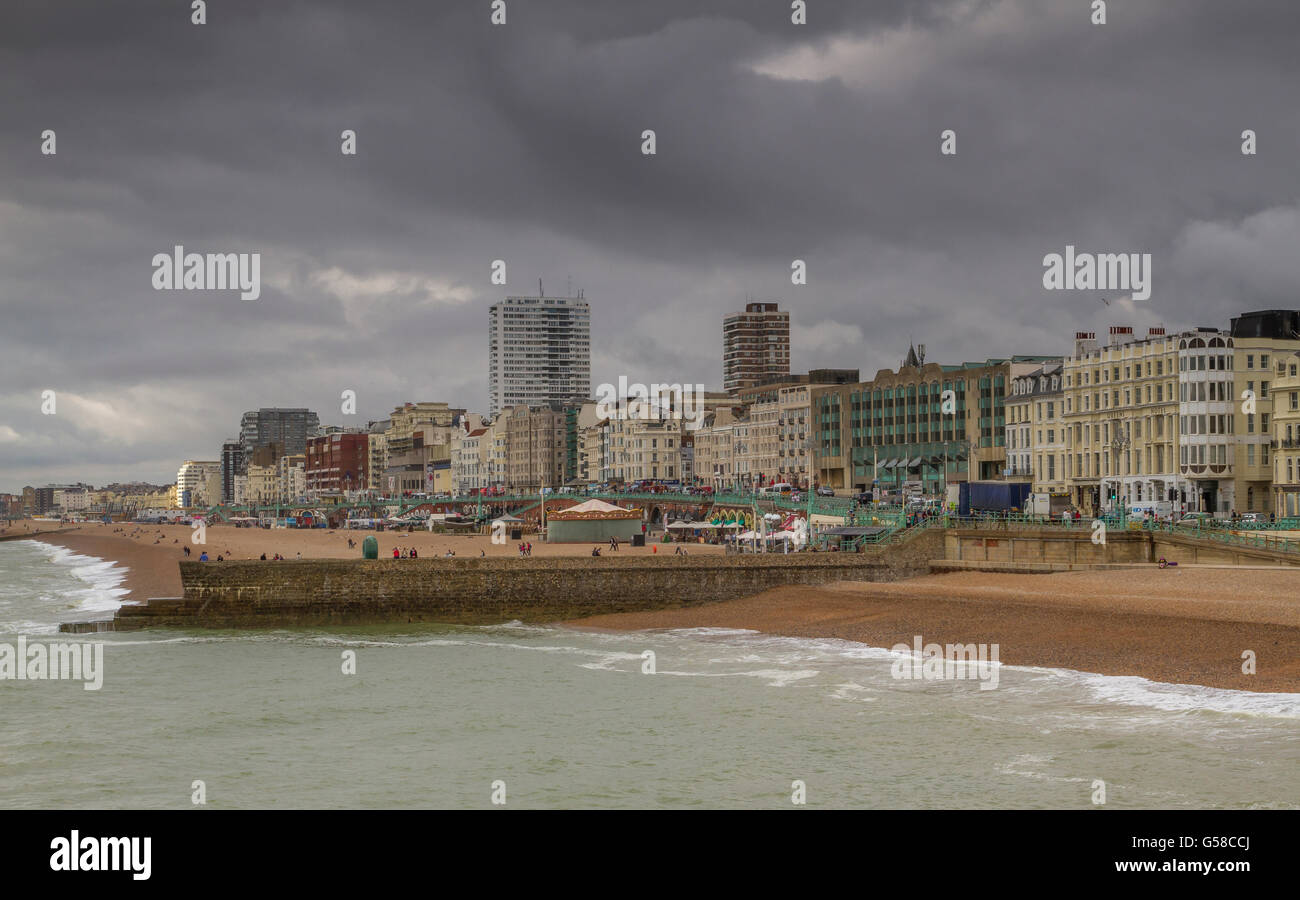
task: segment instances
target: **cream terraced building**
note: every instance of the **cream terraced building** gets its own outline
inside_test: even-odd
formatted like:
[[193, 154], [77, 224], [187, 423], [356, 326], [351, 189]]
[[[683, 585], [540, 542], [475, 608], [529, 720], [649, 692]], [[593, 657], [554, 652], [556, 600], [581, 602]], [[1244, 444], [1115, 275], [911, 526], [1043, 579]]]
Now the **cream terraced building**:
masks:
[[1013, 378], [1010, 390], [1005, 400], [1006, 418], [1006, 466], [1004, 473], [1007, 480], [1030, 481], [1033, 491], [1054, 494], [1068, 493], [1065, 473], [1067, 444], [1064, 407], [1062, 360], [1057, 359], [1030, 373]]
[[[1300, 311], [1268, 310], [1234, 316], [1229, 329], [1199, 328], [1168, 337], [1158, 328], [1135, 340], [1130, 327], [1112, 327], [1108, 344], [1099, 347], [1092, 333], [1077, 333], [1074, 354], [1065, 360], [1066, 475], [1073, 502], [1087, 513], [1109, 511], [1122, 504], [1130, 510], [1150, 508], [1162, 513], [1206, 512], [1224, 517], [1244, 512], [1285, 514], [1286, 494], [1300, 492], [1300, 472], [1293, 466], [1291, 482], [1271, 454], [1286, 438], [1285, 425], [1292, 425], [1292, 441], [1300, 444], [1300, 414], [1278, 421], [1273, 416], [1279, 383], [1286, 385], [1283, 396], [1290, 405], [1290, 361], [1300, 349]], [[1297, 485], [1297, 491], [1286, 491], [1274, 485]]]
[[1273, 409], [1271, 442], [1274, 450], [1272, 462], [1272, 491], [1273, 511], [1278, 517], [1289, 518], [1300, 517], [1300, 376], [1298, 372], [1300, 357], [1288, 353], [1274, 361], [1275, 374], [1270, 390]]
[[1063, 361], [1065, 480], [1074, 506], [1091, 515], [1123, 505], [1131, 507], [1147, 503], [1185, 504], [1193, 486], [1178, 471], [1177, 455], [1178, 379], [1178, 340], [1153, 327], [1144, 339], [1134, 339], [1131, 326], [1111, 327], [1109, 344], [1100, 347], [1093, 332], [1080, 332], [1075, 335], [1074, 352]]

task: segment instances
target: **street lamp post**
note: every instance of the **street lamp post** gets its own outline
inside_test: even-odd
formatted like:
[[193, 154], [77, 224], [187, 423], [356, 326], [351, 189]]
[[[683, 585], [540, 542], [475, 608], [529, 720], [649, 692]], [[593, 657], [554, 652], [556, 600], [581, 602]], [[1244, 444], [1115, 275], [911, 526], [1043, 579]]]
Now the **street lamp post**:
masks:
[[1122, 420], [1116, 418], [1111, 421], [1112, 435], [1111, 446], [1114, 453], [1116, 486], [1115, 487], [1115, 500], [1120, 505], [1119, 516], [1119, 522], [1121, 529], [1126, 528], [1127, 508], [1127, 503], [1120, 503], [1120, 492], [1122, 483], [1119, 479], [1119, 463], [1120, 455], [1131, 446], [1131, 441], [1126, 430], [1122, 426]]

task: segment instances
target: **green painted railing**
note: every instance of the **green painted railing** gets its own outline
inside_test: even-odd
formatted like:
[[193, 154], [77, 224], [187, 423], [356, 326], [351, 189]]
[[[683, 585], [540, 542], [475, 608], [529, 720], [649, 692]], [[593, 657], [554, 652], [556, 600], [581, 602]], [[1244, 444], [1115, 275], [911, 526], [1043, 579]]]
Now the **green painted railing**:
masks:
[[[1300, 540], [1269, 536], [1269, 531], [1282, 529], [1248, 529], [1246, 534], [1229, 526], [1192, 524], [1185, 525], [1169, 522], [1129, 520], [1122, 526], [1115, 517], [1098, 517], [1112, 530], [1165, 533], [1211, 541], [1235, 547], [1276, 550], [1285, 553], [1300, 553]], [[1035, 529], [1052, 528], [1066, 530], [1091, 531], [1095, 519], [1084, 516], [1076, 520], [1019, 515], [1002, 517], [962, 517], [947, 515], [940, 520], [944, 527], [954, 528], [959, 527], [995, 531], [1031, 528]]]

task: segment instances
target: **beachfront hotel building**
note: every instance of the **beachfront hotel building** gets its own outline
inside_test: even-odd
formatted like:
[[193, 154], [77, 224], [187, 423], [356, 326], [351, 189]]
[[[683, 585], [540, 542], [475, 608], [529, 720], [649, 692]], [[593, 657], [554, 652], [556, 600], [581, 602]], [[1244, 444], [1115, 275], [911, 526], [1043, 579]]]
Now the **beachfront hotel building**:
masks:
[[1003, 473], [1008, 480], [1030, 482], [1032, 491], [1065, 496], [1067, 490], [1065, 471], [1066, 441], [1064, 420], [1063, 367], [1061, 359], [1056, 359], [1029, 373], [1015, 377], [1005, 402], [1006, 414], [1006, 466]]
[[[1086, 513], [1169, 504], [1168, 513], [1205, 512], [1225, 516], [1235, 512], [1273, 512], [1276, 499], [1272, 484], [1276, 475], [1271, 454], [1276, 434], [1272, 420], [1278, 361], [1300, 349], [1300, 313], [1276, 310], [1247, 313], [1233, 318], [1229, 330], [1201, 327], [1170, 336], [1161, 328], [1150, 328], [1144, 338], [1135, 338], [1131, 326], [1111, 326], [1107, 345], [1099, 346], [1092, 332], [1076, 334], [1074, 354], [1065, 360], [1067, 478], [1074, 503]], [[1251, 407], [1244, 402], [1244, 393], [1249, 392]]]
[[554, 491], [563, 485], [566, 448], [566, 418], [564, 406], [558, 405], [552, 406], [532, 407], [517, 405], [504, 410], [499, 420], [503, 421], [506, 456], [505, 460], [504, 487], [508, 493], [537, 493], [543, 486]]
[[[333, 495], [368, 489], [370, 483], [369, 472], [369, 432], [334, 432], [309, 439], [306, 447], [304, 473], [307, 493], [312, 496]], [[276, 474], [276, 469], [272, 466], [272, 479]]]
[[786, 377], [790, 374], [790, 358], [789, 311], [780, 311], [778, 303], [772, 302], [748, 303], [743, 311], [730, 313], [723, 320], [723, 389], [729, 393], [734, 393], [745, 387]]
[[601, 483], [608, 461], [608, 438], [607, 419], [600, 417], [596, 402], [584, 402], [579, 408], [577, 418], [578, 442], [577, 480], [587, 484]]
[[306, 479], [305, 474], [306, 454], [301, 454], [281, 456], [276, 462], [275, 502], [287, 504], [293, 503], [306, 496]]
[[[914, 488], [927, 494], [940, 494], [949, 482], [1002, 479], [1006, 465], [1005, 403], [1010, 384], [1017, 377], [1035, 371], [1054, 358], [1045, 356], [1018, 356], [952, 365], [925, 363], [923, 348], [911, 347], [898, 370], [881, 369], [871, 381], [850, 384], [812, 385], [813, 445], [817, 484], [856, 491]], [[944, 394], [951, 390], [952, 412], [944, 412]]]
[[1131, 326], [1111, 326], [1107, 344], [1100, 346], [1094, 332], [1076, 332], [1073, 351], [1063, 362], [1066, 440], [1066, 478], [1072, 504], [1085, 513], [1095, 514], [1116, 508], [1157, 502], [1173, 504], [1175, 513], [1184, 510], [1194, 489], [1178, 468], [1178, 338], [1165, 335], [1163, 328], [1150, 328], [1144, 338], [1135, 338]]
[[183, 507], [190, 507], [214, 505], [220, 502], [222, 490], [221, 475], [221, 463], [217, 461], [204, 461], [186, 460], [178, 470], [177, 481], [177, 501]]
[[504, 418], [499, 416], [493, 421], [485, 425], [486, 432], [481, 439], [480, 445], [484, 458], [484, 474], [488, 488], [505, 489], [509, 463], [509, 452], [507, 424]]
[[694, 444], [693, 477], [697, 483], [708, 486], [719, 492], [736, 487], [734, 451], [733, 447], [737, 421], [735, 409], [721, 407], [705, 414], [702, 424], [692, 435]]
[[[1284, 426], [1294, 414], [1291, 404], [1296, 400], [1286, 388], [1279, 394], [1279, 386], [1289, 384], [1300, 348], [1300, 310], [1264, 310], [1244, 313], [1233, 318], [1227, 336], [1234, 351], [1234, 403], [1237, 408], [1235, 423], [1236, 448], [1232, 463], [1232, 496], [1220, 498], [1219, 508], [1226, 511], [1271, 513], [1285, 517], [1286, 500], [1279, 506], [1273, 485], [1277, 469], [1274, 464], [1277, 452], [1284, 452], [1285, 429], [1277, 430], [1274, 421], [1281, 412]], [[1243, 395], [1247, 390], [1254, 396], [1255, 412], [1249, 414], [1244, 408]]]
[[[634, 398], [618, 398], [611, 409], [590, 401], [576, 410], [577, 468], [573, 481], [585, 483], [651, 481], [677, 483], [712, 483], [706, 475], [713, 467], [713, 443], [710, 429], [720, 422], [733, 420], [741, 405], [736, 397], [724, 392], [690, 392], [660, 385], [660, 392], [644, 401]], [[705, 435], [703, 449], [698, 439], [702, 431]]]
[[[388, 497], [399, 497], [403, 494], [436, 492], [435, 486], [440, 476], [451, 484], [451, 433], [456, 427], [456, 420], [466, 412], [445, 403], [424, 401], [419, 403], [404, 403], [390, 413], [382, 442], [383, 472], [376, 489]], [[376, 440], [369, 440], [371, 458], [376, 454]], [[369, 477], [369, 485], [377, 482]]]
[[483, 444], [488, 431], [486, 427], [471, 428], [469, 422], [463, 422], [453, 433], [451, 441], [451, 460], [453, 492], [463, 496], [488, 486], [485, 474], [486, 460]]
[[457, 418], [466, 412], [462, 409], [451, 408], [446, 402], [407, 402], [395, 408], [389, 418], [383, 441], [384, 470], [377, 489], [390, 498], [410, 493], [436, 492], [439, 477], [451, 482], [451, 437]]
[[319, 433], [319, 416], [307, 408], [261, 408], [242, 414], [240, 426], [240, 442], [243, 446], [245, 462], [252, 462], [253, 453], [257, 448], [273, 444], [279, 445], [281, 453], [304, 454], [307, 440]]
[[239, 502], [235, 495], [235, 487], [238, 477], [244, 475], [246, 471], [247, 462], [244, 451], [244, 445], [240, 440], [230, 439], [223, 443], [221, 451], [222, 493], [222, 503], [229, 503]]
[[681, 452], [683, 421], [665, 417], [648, 418], [615, 416], [608, 419], [608, 459], [605, 471], [609, 476], [602, 481], [629, 483], [646, 480], [675, 482], [683, 479]]
[[1278, 517], [1292, 518], [1300, 517], [1300, 373], [1300, 355], [1288, 351], [1271, 359], [1275, 372], [1270, 389], [1270, 397], [1272, 401], [1271, 444], [1273, 449], [1272, 462], [1272, 512]]
[[280, 500], [278, 488], [278, 469], [276, 465], [259, 465], [253, 464], [248, 466], [244, 478], [244, 503], [252, 505], [268, 505], [276, 503]]
[[369, 479], [368, 490], [375, 492], [382, 492], [384, 487], [384, 477], [388, 465], [387, 442], [387, 432], [391, 425], [391, 419], [373, 421], [368, 424], [369, 434]]
[[508, 407], [523, 406], [536, 407], [558, 403], [581, 402], [591, 397], [590, 358], [590, 306], [579, 291], [579, 297], [508, 297], [489, 308], [488, 364], [489, 368], [489, 412], [493, 418]]
[[746, 443], [744, 469], [753, 476], [753, 485], [785, 483], [804, 490], [810, 486], [813, 473], [813, 445], [811, 384], [851, 384], [861, 380], [858, 369], [819, 369], [805, 374], [787, 375], [736, 390], [736, 397], [747, 406], [748, 436]]

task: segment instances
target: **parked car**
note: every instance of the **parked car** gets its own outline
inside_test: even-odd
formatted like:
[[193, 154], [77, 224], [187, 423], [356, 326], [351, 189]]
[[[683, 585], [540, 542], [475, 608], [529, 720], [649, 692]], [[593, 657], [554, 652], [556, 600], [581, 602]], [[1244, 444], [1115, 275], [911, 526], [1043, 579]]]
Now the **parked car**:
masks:
[[1247, 512], [1240, 515], [1240, 520], [1243, 524], [1250, 523], [1255, 524], [1263, 522], [1264, 520], [1263, 514], [1258, 512]]
[[1213, 519], [1209, 514], [1203, 513], [1188, 513], [1176, 522], [1176, 527], [1181, 527], [1198, 528], [1207, 527], [1213, 524]]
[[834, 489], [826, 486], [821, 486], [816, 489], [817, 496], [826, 497], [832, 497], [836, 495]]

